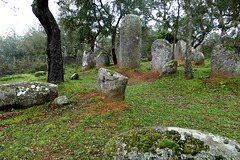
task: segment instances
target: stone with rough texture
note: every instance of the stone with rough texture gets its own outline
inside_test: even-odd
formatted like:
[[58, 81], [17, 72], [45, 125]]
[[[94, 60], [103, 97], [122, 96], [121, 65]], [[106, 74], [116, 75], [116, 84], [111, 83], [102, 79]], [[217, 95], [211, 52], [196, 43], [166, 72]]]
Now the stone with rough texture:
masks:
[[79, 78], [79, 74], [75, 73], [71, 76], [71, 80], [78, 80]]
[[84, 51], [82, 61], [82, 70], [86, 70], [94, 68], [95, 66], [94, 53], [91, 51]]
[[173, 56], [172, 49], [170, 43], [166, 40], [162, 40], [158, 39], [154, 41], [151, 47], [152, 63], [152, 71], [155, 71], [160, 72], [165, 64], [170, 61], [173, 60]]
[[125, 90], [127, 85], [128, 79], [128, 78], [114, 71], [108, 70], [109, 69], [100, 68], [98, 71], [98, 91], [100, 92], [101, 100], [104, 102], [113, 102], [120, 101], [124, 100], [125, 96]]
[[185, 59], [186, 46], [186, 42], [182, 41], [184, 40], [179, 40], [176, 44], [174, 51], [174, 58], [177, 59]]
[[236, 160], [240, 160], [240, 143], [234, 140], [216, 135], [195, 130], [173, 127], [162, 127], [158, 126], [156, 127], [144, 127], [146, 128], [132, 130], [121, 134], [109, 140], [105, 147], [105, 151], [104, 156], [105, 159], [134, 159], [148, 160], [150, 159], [165, 160], [184, 159], [182, 160], [191, 159], [201, 160], [205, 159], [210, 160], [223, 159], [230, 160], [228, 159]]
[[60, 106], [67, 105], [69, 102], [68, 98], [65, 96], [61, 96], [54, 99], [56, 105]]
[[35, 77], [45, 76], [46, 75], [46, 71], [39, 71], [35, 73]]
[[20, 106], [28, 107], [30, 106], [42, 104], [48, 101], [52, 100], [58, 96], [58, 86], [53, 84], [48, 83], [36, 82], [22, 82], [24, 83], [10, 84], [4, 84], [0, 85], [0, 107], [9, 106], [15, 106], [13, 105]]
[[109, 57], [107, 53], [103, 53], [99, 54], [96, 58], [96, 65], [97, 67], [108, 66], [110, 65], [110, 62]]
[[195, 50], [196, 51], [192, 53], [191, 59], [194, 61], [195, 65], [199, 65], [204, 64], [204, 61], [205, 57], [203, 53], [201, 52], [199, 52]]
[[141, 27], [141, 22], [139, 17], [135, 15], [129, 14], [130, 15], [126, 15], [122, 22], [120, 30], [120, 47], [119, 60], [119, 64], [120, 68], [135, 68], [140, 67], [141, 59], [142, 32]]
[[237, 53], [233, 50], [227, 48], [221, 45], [217, 45], [219, 46], [216, 46], [212, 54], [211, 59], [211, 72], [212, 76], [219, 76], [230, 77], [232, 76], [239, 77], [240, 75], [239, 67], [240, 63], [240, 57], [238, 53]]
[[177, 71], [178, 62], [174, 60], [172, 60], [168, 62], [163, 66], [163, 68], [160, 73], [159, 77], [162, 77], [167, 76], [167, 75], [176, 73]]

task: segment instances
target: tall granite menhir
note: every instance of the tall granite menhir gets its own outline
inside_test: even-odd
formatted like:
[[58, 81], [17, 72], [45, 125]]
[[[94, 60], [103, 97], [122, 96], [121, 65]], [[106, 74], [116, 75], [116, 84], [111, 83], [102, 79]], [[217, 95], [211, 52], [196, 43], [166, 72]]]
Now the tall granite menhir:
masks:
[[119, 64], [120, 68], [135, 68], [140, 67], [141, 59], [141, 49], [142, 37], [141, 22], [139, 17], [135, 15], [129, 14], [130, 15], [126, 15], [122, 22], [120, 30], [120, 45]]

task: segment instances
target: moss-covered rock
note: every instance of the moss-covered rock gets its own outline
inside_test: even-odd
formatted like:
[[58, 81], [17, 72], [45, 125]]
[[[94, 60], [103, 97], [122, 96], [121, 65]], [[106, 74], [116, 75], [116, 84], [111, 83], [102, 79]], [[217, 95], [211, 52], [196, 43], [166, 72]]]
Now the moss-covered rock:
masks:
[[[104, 158], [107, 159], [142, 159], [140, 160], [151, 159], [165, 160], [170, 159], [213, 159], [211, 160], [220, 159], [231, 159], [236, 160], [240, 159], [240, 152], [236, 148], [240, 146], [240, 144], [233, 140], [208, 133], [206, 133], [194, 130], [172, 127], [147, 127], [145, 128], [132, 130], [119, 135], [109, 140], [105, 147], [105, 153]], [[228, 144], [223, 143], [226, 139], [228, 140]]]
[[160, 73], [159, 77], [162, 77], [167, 76], [167, 75], [176, 73], [177, 71], [178, 62], [176, 60], [172, 60], [168, 62], [163, 66], [163, 67]]
[[35, 77], [45, 76], [46, 75], [46, 71], [39, 71], [35, 73]]

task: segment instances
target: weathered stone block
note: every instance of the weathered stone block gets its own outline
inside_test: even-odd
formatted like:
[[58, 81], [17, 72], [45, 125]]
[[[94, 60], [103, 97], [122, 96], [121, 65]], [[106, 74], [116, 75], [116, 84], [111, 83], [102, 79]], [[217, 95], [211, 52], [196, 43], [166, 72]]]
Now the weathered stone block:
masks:
[[22, 82], [24, 83], [10, 84], [4, 84], [0, 85], [0, 107], [8, 106], [12, 106], [16, 105], [28, 107], [29, 106], [38, 105], [52, 100], [58, 96], [58, 86], [53, 84], [48, 83], [36, 82]]
[[105, 147], [105, 151], [104, 156], [105, 159], [140, 159], [145, 160], [150, 159], [165, 160], [180, 159], [184, 160], [189, 159], [193, 159], [200, 160], [205, 159], [209, 160], [224, 159], [240, 160], [240, 144], [236, 141], [228, 138], [199, 131], [195, 130], [173, 127], [162, 127], [158, 126], [156, 127], [144, 127], [146, 128], [132, 130], [121, 134], [109, 140]]
[[212, 76], [230, 77], [235, 76], [237, 77], [240, 76], [239, 69], [240, 59], [240, 55], [230, 48], [228, 48], [223, 45], [218, 45], [214, 50], [211, 57], [211, 72]]
[[103, 53], [99, 54], [96, 58], [96, 66], [99, 67], [105, 66], [109, 66], [110, 64], [109, 55], [108, 57], [107, 53]]
[[152, 61], [152, 71], [155, 71], [160, 72], [165, 64], [170, 61], [173, 60], [173, 56], [172, 49], [170, 44], [167, 40], [163, 40], [157, 39], [158, 40], [154, 41], [151, 47]]
[[91, 51], [84, 51], [82, 61], [82, 70], [86, 70], [94, 68], [95, 66], [94, 53]]
[[120, 68], [135, 68], [140, 67], [141, 59], [141, 53], [142, 37], [141, 22], [139, 17], [135, 15], [129, 14], [130, 15], [126, 15], [122, 22], [120, 30], [120, 47], [119, 60], [119, 64]]
[[113, 102], [120, 101], [124, 100], [125, 96], [125, 90], [127, 85], [128, 79], [128, 78], [118, 73], [107, 69], [101, 68], [98, 71], [98, 91], [100, 92], [101, 100], [104, 102]]

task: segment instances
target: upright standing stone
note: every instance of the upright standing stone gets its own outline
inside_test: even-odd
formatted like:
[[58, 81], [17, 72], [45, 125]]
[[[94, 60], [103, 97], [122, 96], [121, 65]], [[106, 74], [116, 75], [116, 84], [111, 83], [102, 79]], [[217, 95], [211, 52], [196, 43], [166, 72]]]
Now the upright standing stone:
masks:
[[91, 69], [94, 68], [95, 64], [94, 57], [94, 53], [91, 51], [84, 51], [82, 61], [82, 69], [85, 70]]
[[140, 67], [141, 59], [141, 49], [142, 37], [141, 22], [139, 17], [135, 15], [129, 14], [123, 19], [120, 30], [120, 47], [119, 62], [120, 68], [135, 68]]
[[211, 57], [211, 74], [214, 76], [226, 76], [224, 77], [231, 76], [229, 77], [234, 76], [239, 77], [240, 75], [240, 57], [236, 50], [229, 45], [218, 45], [214, 50]]
[[165, 64], [170, 61], [173, 60], [173, 56], [172, 49], [170, 44], [167, 40], [163, 40], [157, 39], [158, 40], [154, 41], [151, 47], [152, 61], [152, 71], [155, 71], [160, 72]]
[[186, 46], [186, 42], [182, 41], [184, 40], [179, 40], [176, 44], [174, 51], [174, 58], [177, 59], [185, 59]]
[[110, 62], [109, 57], [107, 53], [103, 53], [99, 54], [96, 58], [96, 65], [97, 67], [108, 66], [110, 65]]

